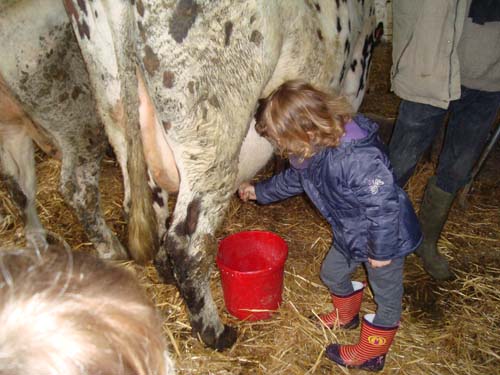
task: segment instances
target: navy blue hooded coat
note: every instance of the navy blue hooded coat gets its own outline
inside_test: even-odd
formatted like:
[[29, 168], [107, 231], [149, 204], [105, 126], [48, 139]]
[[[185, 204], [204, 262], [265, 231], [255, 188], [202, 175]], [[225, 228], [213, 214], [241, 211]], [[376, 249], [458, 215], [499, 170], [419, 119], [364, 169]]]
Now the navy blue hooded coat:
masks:
[[369, 258], [376, 260], [386, 260], [404, 256], [415, 250], [422, 240], [419, 224], [411, 203], [405, 192], [396, 184], [388, 157], [384, 151], [384, 147], [377, 135], [378, 125], [365, 117], [358, 115], [353, 119], [359, 127], [368, 133], [364, 138], [343, 142], [337, 147], [324, 148], [308, 160], [305, 167], [291, 167], [265, 181], [256, 184], [255, 189], [257, 202], [267, 204], [305, 192], [320, 212], [332, 226], [334, 237], [334, 246], [350, 260], [365, 261]]

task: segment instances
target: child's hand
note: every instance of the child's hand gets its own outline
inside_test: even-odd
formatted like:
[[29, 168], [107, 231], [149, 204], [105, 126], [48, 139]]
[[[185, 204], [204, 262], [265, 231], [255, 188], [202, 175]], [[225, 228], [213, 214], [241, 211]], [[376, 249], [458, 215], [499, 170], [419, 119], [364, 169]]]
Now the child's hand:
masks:
[[238, 190], [238, 194], [241, 200], [245, 202], [249, 200], [256, 200], [255, 187], [251, 184], [247, 182], [244, 182], [239, 186]]
[[383, 261], [371, 259], [372, 258], [368, 258], [368, 261], [372, 268], [380, 268], [386, 266], [390, 264], [392, 260], [383, 260]]

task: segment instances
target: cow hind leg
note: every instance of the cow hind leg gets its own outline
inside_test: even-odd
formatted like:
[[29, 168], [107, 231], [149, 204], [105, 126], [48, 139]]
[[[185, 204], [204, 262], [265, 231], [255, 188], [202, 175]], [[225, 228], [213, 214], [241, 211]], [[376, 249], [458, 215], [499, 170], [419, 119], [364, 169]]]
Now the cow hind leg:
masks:
[[1, 130], [8, 133], [3, 134], [0, 146], [0, 156], [2, 171], [2, 176], [10, 195], [14, 202], [21, 212], [25, 226], [25, 235], [28, 243], [31, 247], [42, 249], [47, 246], [46, 232], [41, 223], [37, 213], [35, 201], [36, 189], [36, 178], [33, 142], [21, 125], [8, 127], [4, 124], [0, 125], [5, 129]]
[[66, 201], [75, 211], [77, 216], [82, 224], [87, 235], [96, 248], [99, 257], [103, 259], [116, 260], [128, 259], [127, 253], [117, 238], [111, 231], [107, 225], [102, 215], [100, 207], [100, 196], [98, 188], [99, 170], [102, 154], [95, 150], [100, 155], [76, 155], [70, 147], [63, 147], [63, 154], [61, 174], [61, 191]]
[[[148, 184], [151, 190], [152, 194], [153, 207], [156, 216], [158, 228], [158, 237], [160, 246], [164, 242], [167, 231], [169, 214], [168, 201], [168, 193], [156, 184], [150, 172], [149, 173]], [[170, 284], [174, 284], [175, 280], [170, 263], [167, 259], [168, 255], [165, 250], [165, 247], [161, 246], [159, 250], [160, 256], [159, 254], [158, 259], [163, 259], [164, 266], [160, 275], [163, 283]]]
[[[223, 200], [205, 195], [204, 200], [182, 194], [182, 188], [179, 194], [174, 212], [174, 219], [167, 233], [166, 239], [155, 259], [155, 265], [161, 277], [171, 266], [173, 271], [177, 285], [189, 311], [193, 335], [198, 335], [205, 344], [217, 350], [222, 350], [233, 345], [238, 334], [234, 328], [224, 325], [221, 321], [210, 290], [210, 275], [216, 249], [216, 243], [213, 233], [219, 222], [223, 209], [227, 204], [222, 203], [229, 200], [228, 193]], [[217, 207], [217, 213], [215, 209], [210, 209], [208, 207]], [[212, 205], [219, 200], [220, 204]]]

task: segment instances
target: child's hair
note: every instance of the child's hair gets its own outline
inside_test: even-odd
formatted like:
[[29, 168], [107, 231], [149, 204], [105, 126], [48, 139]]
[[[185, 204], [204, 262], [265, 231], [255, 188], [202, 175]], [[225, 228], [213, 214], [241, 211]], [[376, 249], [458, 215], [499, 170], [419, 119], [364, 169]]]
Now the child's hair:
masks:
[[0, 374], [81, 375], [111, 374], [116, 375], [166, 375], [175, 373], [162, 333], [160, 320], [153, 306], [131, 272], [104, 262], [88, 254], [50, 247], [41, 255], [30, 249], [0, 249]]
[[307, 82], [296, 80], [292, 80], [284, 83], [280, 86], [266, 98], [259, 101], [259, 107], [256, 114], [256, 129], [259, 134], [269, 139], [283, 155], [304, 158], [310, 157], [324, 147], [337, 147], [344, 132], [344, 125], [353, 115], [353, 108], [344, 97], [331, 95], [317, 89]]

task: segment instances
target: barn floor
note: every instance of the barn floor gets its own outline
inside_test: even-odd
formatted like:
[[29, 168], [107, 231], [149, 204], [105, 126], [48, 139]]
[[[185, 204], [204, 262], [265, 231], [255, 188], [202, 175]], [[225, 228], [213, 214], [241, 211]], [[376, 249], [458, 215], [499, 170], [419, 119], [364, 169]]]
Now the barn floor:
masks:
[[[362, 371], [342, 369], [325, 359], [323, 354], [324, 346], [333, 341], [352, 343], [357, 339], [358, 330], [346, 332], [321, 330], [309, 321], [308, 316], [330, 309], [329, 296], [318, 275], [321, 262], [331, 243], [331, 229], [304, 197], [299, 196], [277, 204], [266, 206], [240, 202], [236, 195], [231, 202], [227, 217], [217, 234], [217, 239], [242, 230], [271, 230], [282, 236], [289, 244], [289, 255], [285, 268], [283, 303], [279, 311], [269, 320], [254, 323], [237, 321], [225, 311], [218, 272], [214, 269], [212, 277], [212, 290], [223, 319], [239, 329], [239, 337], [235, 346], [222, 354], [208, 349], [191, 336], [185, 308], [175, 288], [160, 284], [152, 265], [142, 268], [129, 262], [123, 265], [135, 272], [165, 319], [163, 330], [168, 340], [180, 374], [358, 374]], [[435, 375], [460, 374], [500, 374], [500, 293], [497, 287], [500, 277], [500, 194], [498, 172], [500, 149], [497, 145], [474, 184], [465, 209], [455, 202], [439, 244], [440, 250], [449, 259], [456, 277], [453, 281], [438, 284], [425, 274], [417, 257], [409, 255], [405, 274], [404, 311], [400, 328], [381, 374]], [[78, 251], [93, 251], [73, 213], [63, 202], [57, 191], [59, 162], [37, 155], [39, 181], [38, 204], [43, 223], [50, 230], [62, 237]], [[375, 53], [371, 77], [371, 86], [361, 110], [394, 120], [397, 113], [398, 100], [389, 90], [390, 46], [382, 45]], [[113, 159], [106, 159], [101, 173], [103, 209], [112, 229], [124, 240], [126, 227], [121, 215], [120, 173]], [[1, 189], [0, 194], [0, 211], [3, 216], [0, 226], [0, 238], [4, 246], [23, 243], [20, 217]], [[418, 210], [427, 178], [433, 173], [434, 164], [432, 159], [422, 163], [406, 189]], [[372, 296], [369, 292], [362, 305], [362, 313], [373, 312], [375, 307]], [[359, 279], [365, 277], [361, 269], [356, 274]], [[390, 128], [384, 127], [384, 134], [390, 134]]]

